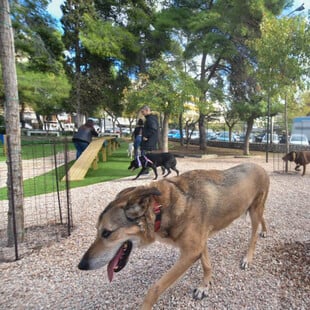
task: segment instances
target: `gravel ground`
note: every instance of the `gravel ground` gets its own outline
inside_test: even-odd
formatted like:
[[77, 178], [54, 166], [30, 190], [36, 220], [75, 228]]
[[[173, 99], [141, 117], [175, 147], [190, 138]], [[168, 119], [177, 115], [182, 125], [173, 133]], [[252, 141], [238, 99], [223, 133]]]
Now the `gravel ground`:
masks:
[[[193, 301], [192, 290], [199, 285], [202, 278], [202, 270], [199, 262], [193, 265], [178, 282], [161, 296], [154, 309], [310, 309], [310, 218], [309, 205], [310, 171], [303, 177], [296, 173], [285, 174], [281, 171], [274, 171], [272, 163], [265, 164], [263, 157], [245, 158], [222, 157], [224, 158], [178, 158], [178, 167], [181, 172], [192, 169], [225, 169], [246, 161], [257, 162], [267, 170], [271, 178], [271, 187], [266, 207], [265, 216], [268, 227], [268, 238], [258, 240], [253, 265], [246, 271], [240, 270], [239, 262], [247, 247], [250, 231], [249, 218], [244, 217], [237, 220], [230, 226], [209, 240], [209, 247], [213, 270], [213, 284], [208, 296], [200, 301]], [[126, 267], [119, 273], [115, 275], [113, 282], [109, 283], [105, 268], [87, 272], [78, 270], [77, 265], [82, 255], [93, 240], [96, 232], [95, 225], [98, 215], [117, 192], [126, 187], [148, 183], [153, 176], [145, 176], [135, 182], [128, 178], [71, 190], [75, 228], [71, 236], [32, 253], [17, 262], [0, 264], [1, 277], [0, 296], [0, 309], [138, 309], [148, 288], [169, 269], [178, 258], [178, 249], [157, 243], [145, 248], [134, 250]]]

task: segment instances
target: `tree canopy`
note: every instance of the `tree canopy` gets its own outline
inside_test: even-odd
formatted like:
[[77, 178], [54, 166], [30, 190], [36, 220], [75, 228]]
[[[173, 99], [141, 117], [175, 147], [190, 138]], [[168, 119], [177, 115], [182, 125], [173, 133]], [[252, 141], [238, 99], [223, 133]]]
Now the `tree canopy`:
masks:
[[[162, 113], [168, 113], [166, 103], [178, 98], [180, 109], [174, 105], [172, 118], [181, 116], [187, 99], [179, 93], [190, 93], [188, 85], [180, 83], [191, 77], [195, 89], [199, 87], [199, 94], [191, 97], [199, 112], [199, 127], [201, 135], [201, 149], [205, 148], [204, 129], [205, 119], [225, 102], [226, 111], [244, 121], [266, 115], [267, 90], [272, 101], [273, 113], [277, 112], [283, 90], [294, 92], [306, 89], [305, 77], [309, 66], [309, 22], [302, 16], [281, 16], [283, 10], [292, 7], [293, 0], [252, 0], [244, 2], [240, 0], [179, 1], [160, 1], [142, 0], [136, 1], [66, 0], [62, 6], [63, 16], [61, 20], [62, 32], [56, 28], [56, 24], [46, 10], [49, 0], [12, 1], [12, 16], [15, 32], [15, 42], [21, 83], [19, 89], [23, 102], [31, 105], [42, 114], [62, 109], [82, 115], [100, 116], [104, 111], [116, 118], [126, 113], [132, 115], [134, 103], [126, 91], [142, 76], [153, 96], [157, 110]], [[154, 70], [158, 70], [159, 76], [166, 77], [161, 80], [154, 79]]]

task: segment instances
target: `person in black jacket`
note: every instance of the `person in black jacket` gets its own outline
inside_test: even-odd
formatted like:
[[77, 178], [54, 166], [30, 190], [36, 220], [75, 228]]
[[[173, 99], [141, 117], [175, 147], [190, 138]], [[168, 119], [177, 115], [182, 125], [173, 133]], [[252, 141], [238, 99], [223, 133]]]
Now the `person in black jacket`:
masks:
[[140, 147], [141, 151], [141, 155], [145, 155], [145, 154], [157, 149], [158, 137], [158, 132], [159, 128], [157, 116], [151, 114], [151, 110], [149, 106], [145, 106], [141, 108], [141, 113], [145, 118], [144, 126], [143, 128], [142, 135], [142, 139]]
[[89, 119], [88, 119], [86, 123], [84, 125], [80, 126], [78, 130], [73, 136], [72, 140], [75, 146], [77, 152], [76, 153], [76, 159], [78, 159], [82, 153], [88, 146], [92, 140], [92, 136], [98, 137], [98, 133], [95, 129], [93, 120]]

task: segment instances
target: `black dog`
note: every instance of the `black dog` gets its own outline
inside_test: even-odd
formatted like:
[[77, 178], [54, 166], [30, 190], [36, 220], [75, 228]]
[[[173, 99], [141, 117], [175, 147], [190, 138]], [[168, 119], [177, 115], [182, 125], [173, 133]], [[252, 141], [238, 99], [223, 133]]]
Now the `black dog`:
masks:
[[166, 152], [167, 153], [151, 153], [144, 156], [140, 156], [131, 161], [130, 166], [127, 168], [133, 171], [138, 168], [142, 168], [140, 172], [138, 174], [134, 179], [135, 180], [149, 168], [152, 168], [154, 172], [155, 176], [154, 180], [156, 180], [158, 176], [157, 172], [157, 168], [159, 165], [162, 169], [162, 174], [164, 174], [166, 169], [168, 171], [166, 175], [164, 175], [164, 177], [168, 176], [171, 172], [170, 168], [171, 169], [174, 170], [179, 176], [179, 172], [176, 168], [176, 163], [177, 163], [174, 155], [170, 153]]

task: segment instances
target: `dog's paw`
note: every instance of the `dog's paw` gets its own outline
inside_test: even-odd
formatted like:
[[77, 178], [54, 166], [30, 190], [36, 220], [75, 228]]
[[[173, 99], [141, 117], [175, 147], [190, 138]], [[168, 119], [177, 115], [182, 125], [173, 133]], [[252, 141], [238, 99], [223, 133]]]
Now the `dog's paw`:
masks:
[[207, 296], [208, 291], [208, 287], [199, 287], [195, 289], [194, 288], [193, 294], [193, 298], [196, 300], [201, 300]]
[[243, 270], [247, 269], [249, 267], [249, 263], [246, 257], [244, 257], [241, 262], [240, 264], [240, 268]]
[[267, 232], [265, 231], [261, 231], [259, 235], [261, 238], [266, 238], [267, 236]]

